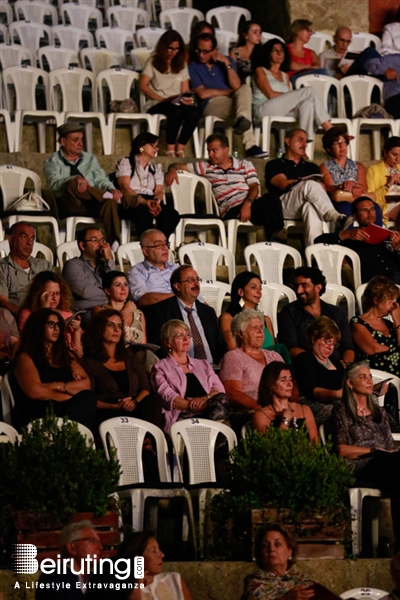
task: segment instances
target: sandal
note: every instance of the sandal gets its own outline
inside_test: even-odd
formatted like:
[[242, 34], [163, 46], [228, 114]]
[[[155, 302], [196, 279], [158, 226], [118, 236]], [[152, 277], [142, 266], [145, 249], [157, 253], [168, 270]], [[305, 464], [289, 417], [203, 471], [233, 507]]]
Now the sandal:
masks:
[[167, 157], [174, 157], [174, 158], [176, 157], [175, 152], [176, 151], [170, 150], [172, 151], [167, 151], [166, 154]]
[[184, 156], [184, 150], [180, 150], [175, 152], [175, 156], [179, 158], [183, 158]]

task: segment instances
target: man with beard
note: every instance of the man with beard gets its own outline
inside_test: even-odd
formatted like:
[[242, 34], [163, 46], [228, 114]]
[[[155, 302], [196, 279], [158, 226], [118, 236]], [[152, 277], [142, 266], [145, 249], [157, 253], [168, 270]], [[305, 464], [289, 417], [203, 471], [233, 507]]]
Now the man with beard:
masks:
[[294, 288], [298, 299], [282, 309], [278, 316], [278, 332], [279, 342], [286, 345], [292, 358], [310, 348], [307, 332], [308, 327], [319, 315], [325, 315], [334, 321], [340, 329], [341, 338], [338, 348], [334, 349], [333, 357], [341, 360], [345, 363], [352, 362], [355, 358], [350, 329], [345, 313], [339, 307], [327, 303], [321, 300], [320, 296], [324, 294], [326, 287], [326, 280], [323, 274], [319, 269], [312, 267], [298, 267], [294, 273]]

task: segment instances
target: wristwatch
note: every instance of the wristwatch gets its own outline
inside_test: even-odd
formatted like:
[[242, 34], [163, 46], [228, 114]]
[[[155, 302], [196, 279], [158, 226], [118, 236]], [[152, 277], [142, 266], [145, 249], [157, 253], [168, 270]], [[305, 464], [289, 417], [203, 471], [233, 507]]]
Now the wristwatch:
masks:
[[225, 66], [227, 67], [226, 68], [227, 70], [232, 69], [232, 65], [230, 64]]

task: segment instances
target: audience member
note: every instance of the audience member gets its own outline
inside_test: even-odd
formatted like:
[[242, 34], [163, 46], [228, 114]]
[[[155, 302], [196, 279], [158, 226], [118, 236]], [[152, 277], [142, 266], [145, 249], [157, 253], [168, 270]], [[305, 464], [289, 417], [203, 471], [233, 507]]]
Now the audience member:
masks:
[[275, 428], [286, 430], [291, 428], [295, 429], [299, 429], [304, 425], [307, 431], [310, 443], [314, 442], [318, 443], [318, 434], [316, 425], [313, 414], [309, 407], [292, 401], [292, 396], [294, 389], [292, 372], [289, 366], [281, 362], [272, 362], [265, 367], [260, 380], [258, 398], [258, 402], [261, 407], [255, 411], [252, 417], [252, 428], [262, 433], [271, 426]]
[[66, 416], [93, 429], [96, 410], [96, 396], [90, 389], [90, 380], [83, 368], [70, 354], [66, 345], [64, 321], [59, 313], [49, 308], [43, 308], [37, 310], [30, 315], [23, 330], [15, 364], [15, 379], [12, 383], [15, 387], [14, 391], [15, 404], [13, 418], [13, 422], [18, 429], [35, 418], [43, 418], [47, 409], [49, 405], [58, 417]]
[[0, 376], [4, 376], [6, 372], [10, 370], [10, 364], [16, 353], [20, 340], [20, 336], [16, 322], [12, 314], [7, 309], [0, 307]]
[[367, 176], [368, 191], [375, 194], [377, 204], [380, 206], [385, 218], [393, 220], [399, 225], [400, 199], [400, 137], [396, 136], [391, 136], [385, 142], [383, 148], [383, 160], [377, 164], [372, 165], [368, 168], [366, 178]]
[[49, 271], [53, 270], [53, 266], [46, 260], [33, 257], [32, 252], [35, 240], [35, 231], [29, 223], [20, 221], [11, 226], [8, 237], [10, 252], [5, 258], [0, 259], [0, 306], [7, 309], [16, 317], [20, 306], [25, 298], [28, 287], [33, 276], [42, 271]]
[[381, 599], [384, 600], [400, 600], [400, 552], [397, 552], [393, 557], [390, 564], [390, 571], [393, 582], [395, 587], [391, 593]]
[[152, 228], [155, 221], [157, 229], [163, 232], [167, 238], [173, 233], [180, 219], [178, 212], [167, 204], [163, 204], [164, 192], [164, 178], [161, 164], [152, 165], [151, 161], [158, 153], [158, 136], [146, 132], [138, 135], [132, 142], [131, 152], [128, 158], [123, 158], [117, 163], [115, 174], [119, 188], [124, 193], [128, 194], [139, 195], [139, 203], [136, 208], [121, 209], [120, 213], [122, 218], [127, 218], [135, 223], [136, 230], [139, 236], [146, 230]]
[[225, 423], [229, 422], [229, 404], [225, 392], [224, 386], [207, 361], [190, 357], [188, 353], [191, 343], [192, 336], [189, 328], [182, 320], [172, 319], [162, 325], [160, 337], [165, 350], [168, 356], [154, 364], [151, 378], [153, 387], [162, 400], [163, 428], [166, 433], [170, 432], [171, 425], [177, 420], [201, 417]]
[[102, 278], [107, 271], [116, 270], [116, 266], [113, 258], [110, 246], [104, 238], [102, 233], [97, 229], [92, 227], [88, 227], [78, 232], [77, 239], [77, 243], [81, 253], [79, 257], [75, 257], [66, 261], [63, 268], [62, 274], [68, 285], [73, 295], [73, 306], [78, 310], [85, 309], [90, 309], [95, 306], [107, 303], [107, 296], [102, 288]]
[[190, 358], [205, 359], [210, 363], [218, 364], [226, 350], [226, 345], [222, 337], [215, 312], [211, 307], [199, 301], [200, 287], [200, 279], [196, 271], [190, 265], [182, 265], [172, 272], [170, 281], [173, 292], [173, 296], [155, 305], [148, 307], [146, 312], [147, 332], [149, 342], [161, 345], [160, 332], [162, 325], [173, 318], [184, 321], [189, 328], [192, 336], [192, 344], [188, 352]]
[[326, 280], [322, 272], [314, 267], [298, 267], [294, 273], [294, 284], [297, 300], [290, 303], [282, 309], [278, 315], [279, 333], [279, 340], [286, 345], [292, 358], [311, 348], [307, 333], [308, 326], [312, 324], [315, 318], [324, 315], [333, 320], [339, 328], [341, 335], [340, 343], [332, 355], [333, 359], [340, 360], [347, 363], [354, 360], [354, 353], [350, 330], [345, 313], [337, 306], [324, 302], [320, 297], [325, 293], [326, 285]]
[[234, 133], [241, 136], [246, 153], [246, 157], [266, 158], [268, 154], [256, 145], [251, 119], [251, 90], [248, 85], [242, 84], [236, 70], [236, 64], [233, 58], [222, 55], [218, 50], [216, 37], [208, 33], [202, 33], [197, 38], [197, 45], [196, 49], [197, 59], [189, 64], [189, 70], [191, 82], [199, 102], [199, 109], [202, 116], [212, 115], [228, 122], [234, 122]]
[[300, 353], [294, 358], [293, 367], [301, 398], [301, 403], [307, 405], [313, 413], [317, 426], [324, 424], [330, 419], [333, 408], [342, 398], [342, 385], [344, 370], [342, 363], [332, 355], [341, 338], [340, 330], [336, 323], [327, 316], [321, 315], [314, 320], [307, 328], [311, 348]]
[[131, 292], [133, 299], [138, 306], [143, 307], [158, 303], [171, 297], [174, 295], [171, 287], [170, 280], [172, 272], [179, 267], [177, 264], [168, 262], [170, 245], [165, 236], [162, 232], [156, 229], [149, 229], [142, 233], [140, 237], [140, 244], [144, 258], [144, 261], [133, 266], [128, 272], [128, 279]]
[[298, 77], [305, 74], [314, 73], [326, 74], [325, 70], [320, 68], [320, 63], [319, 58], [314, 51], [306, 47], [313, 33], [312, 22], [306, 19], [297, 19], [291, 24], [290, 31], [290, 41], [287, 46], [290, 56], [290, 64], [288, 74], [293, 85]]
[[147, 62], [140, 77], [139, 84], [140, 91], [144, 93], [148, 100], [145, 106], [145, 112], [152, 114], [162, 114], [167, 117], [166, 134], [167, 156], [178, 157], [183, 157], [185, 148], [198, 124], [198, 112], [193, 95], [190, 90], [189, 79], [189, 72], [185, 61], [187, 53], [184, 42], [180, 34], [172, 29], [165, 32], [159, 39], [153, 53]]
[[321, 67], [326, 69], [327, 74], [338, 79], [346, 76], [360, 74], [367, 74], [365, 63], [369, 58], [380, 57], [375, 47], [369, 46], [361, 52], [347, 52], [352, 40], [352, 30], [346, 26], [340, 26], [336, 31], [333, 37], [334, 46], [322, 52], [319, 56]]
[[396, 18], [395, 22], [387, 24], [383, 27], [382, 38], [381, 54], [384, 56], [390, 54], [396, 54], [400, 53], [400, 7], [397, 12]]
[[384, 408], [377, 405], [372, 396], [373, 382], [369, 367], [362, 363], [354, 363], [347, 367], [343, 390], [343, 401], [334, 408], [334, 421], [338, 454], [344, 458], [356, 477], [355, 486], [361, 486], [384, 489], [389, 495], [391, 500], [391, 510], [395, 543], [394, 551], [398, 553], [400, 544], [400, 453], [396, 452], [387, 414]]
[[347, 229], [338, 233], [326, 234], [322, 234], [315, 239], [315, 243], [336, 244], [345, 246], [356, 252], [360, 256], [362, 282], [366, 283], [377, 274], [384, 275], [400, 284], [400, 236], [399, 232], [394, 230], [390, 231], [389, 237], [384, 241], [379, 243], [371, 243], [370, 239], [370, 235], [365, 229], [371, 224], [376, 224], [376, 204], [368, 197], [362, 196], [351, 204], [353, 216], [354, 220], [358, 222], [359, 227], [352, 229]]
[[263, 225], [267, 240], [271, 239], [272, 233], [281, 231], [283, 224], [282, 211], [279, 200], [274, 194], [260, 196], [260, 184], [255, 167], [250, 161], [236, 159], [229, 154], [229, 145], [228, 138], [222, 134], [214, 134], [207, 137], [208, 162], [204, 161], [185, 164], [171, 164], [164, 180], [167, 186], [175, 182], [179, 183], [178, 170], [182, 170], [202, 176], [210, 181], [217, 204], [219, 208], [221, 219], [226, 220], [236, 218], [243, 222], [250, 221], [255, 224]]
[[366, 68], [369, 74], [373, 76], [384, 76], [383, 96], [385, 109], [394, 119], [400, 119], [400, 53], [395, 54], [389, 54], [368, 59], [365, 63]]
[[304, 224], [304, 237], [306, 246], [313, 244], [314, 238], [323, 232], [323, 222], [334, 221], [338, 227], [344, 218], [333, 206], [321, 183], [314, 181], [309, 177], [320, 173], [316, 164], [305, 161], [308, 139], [307, 132], [297, 128], [288, 131], [285, 140], [285, 153], [283, 157], [269, 161], [266, 166], [265, 173], [266, 184], [269, 191], [277, 193], [281, 200], [284, 219], [302, 219]]
[[244, 83], [247, 77], [253, 75], [252, 54], [254, 49], [261, 44], [262, 27], [255, 21], [250, 20], [243, 23], [239, 30], [239, 36], [235, 47], [230, 50], [230, 56], [235, 61], [238, 75], [242, 83]]
[[214, 26], [206, 21], [202, 20], [203, 21], [198, 21], [193, 24], [191, 29], [189, 42], [188, 49], [189, 63], [195, 61], [197, 58], [197, 39], [200, 34], [204, 33], [208, 33], [215, 36], [215, 30]]

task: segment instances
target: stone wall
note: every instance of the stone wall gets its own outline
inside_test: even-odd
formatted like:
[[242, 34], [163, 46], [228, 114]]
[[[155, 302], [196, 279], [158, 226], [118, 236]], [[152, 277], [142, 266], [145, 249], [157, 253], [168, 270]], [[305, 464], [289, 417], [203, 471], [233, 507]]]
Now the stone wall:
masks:
[[334, 31], [339, 25], [347, 25], [355, 31], [369, 31], [369, 0], [356, 0], [352, 2], [345, 0], [289, 0], [291, 21], [302, 18], [312, 21], [314, 30], [330, 30]]

